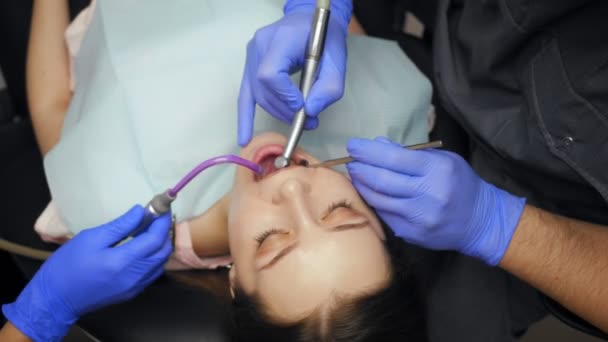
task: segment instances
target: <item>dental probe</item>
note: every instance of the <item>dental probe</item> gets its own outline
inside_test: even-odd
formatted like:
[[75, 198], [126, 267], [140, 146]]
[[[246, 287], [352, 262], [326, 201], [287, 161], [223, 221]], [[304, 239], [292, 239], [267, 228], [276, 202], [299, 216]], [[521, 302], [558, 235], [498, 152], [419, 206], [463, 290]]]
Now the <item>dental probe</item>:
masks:
[[[318, 0], [316, 9], [313, 17], [311, 30], [303, 69], [301, 75], [300, 88], [305, 101], [311, 88], [317, 77], [320, 63], [325, 43], [330, 13], [330, 0]], [[304, 107], [295, 114], [292, 129], [288, 140], [282, 155], [276, 158], [274, 164], [277, 170], [288, 166], [292, 155], [297, 145], [302, 134], [306, 117], [306, 113]]]
[[234, 155], [225, 155], [206, 160], [195, 167], [172, 188], [154, 196], [145, 207], [144, 217], [138, 226], [130, 233], [129, 237], [135, 236], [144, 230], [157, 218], [170, 211], [172, 202], [176, 199], [178, 193], [191, 181], [199, 174], [210, 167], [221, 164], [232, 163], [248, 168], [257, 174], [263, 173], [263, 170], [261, 166], [245, 159]]
[[[347, 163], [354, 161], [354, 158], [350, 157], [344, 157], [325, 161], [318, 164], [310, 165], [308, 167], [316, 168], [317, 167], [326, 167], [328, 168]], [[413, 150], [418, 150], [432, 148], [438, 148], [442, 147], [442, 143], [441, 139], [436, 141], [406, 146], [402, 147]]]

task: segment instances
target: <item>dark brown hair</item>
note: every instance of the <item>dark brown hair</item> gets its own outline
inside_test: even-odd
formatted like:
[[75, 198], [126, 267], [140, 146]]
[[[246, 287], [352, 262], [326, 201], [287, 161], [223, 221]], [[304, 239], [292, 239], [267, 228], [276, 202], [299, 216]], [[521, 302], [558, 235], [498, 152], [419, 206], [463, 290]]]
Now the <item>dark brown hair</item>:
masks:
[[337, 299], [334, 306], [327, 315], [322, 316], [317, 312], [303, 320], [288, 324], [279, 324], [266, 315], [260, 302], [255, 298], [249, 297], [238, 288], [235, 288], [232, 317], [233, 324], [232, 333], [235, 341], [343, 341], [427, 341], [423, 307], [421, 303], [418, 282], [414, 280], [414, 275], [404, 242], [389, 229], [384, 227], [386, 235], [386, 247], [390, 257], [392, 269], [391, 278], [387, 286], [375, 292], [350, 299]]

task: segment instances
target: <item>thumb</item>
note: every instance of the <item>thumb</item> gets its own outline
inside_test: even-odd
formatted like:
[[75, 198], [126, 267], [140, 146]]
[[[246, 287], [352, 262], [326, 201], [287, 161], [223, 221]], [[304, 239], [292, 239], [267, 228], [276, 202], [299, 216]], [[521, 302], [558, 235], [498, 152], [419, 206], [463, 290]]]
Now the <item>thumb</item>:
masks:
[[305, 103], [305, 108], [307, 115], [314, 117], [318, 116], [323, 111], [332, 104], [339, 100], [344, 95], [344, 85], [339, 76], [336, 75], [332, 78], [319, 78], [312, 87]]
[[307, 116], [305, 121], [304, 128], [304, 129], [308, 130], [312, 130], [316, 129], [319, 125], [319, 120], [317, 117], [313, 117]]
[[93, 230], [98, 234], [96, 238], [99, 243], [105, 246], [110, 246], [124, 239], [136, 228], [143, 218], [145, 210], [141, 205], [136, 205], [129, 210], [129, 211], [112, 221], [97, 227]]

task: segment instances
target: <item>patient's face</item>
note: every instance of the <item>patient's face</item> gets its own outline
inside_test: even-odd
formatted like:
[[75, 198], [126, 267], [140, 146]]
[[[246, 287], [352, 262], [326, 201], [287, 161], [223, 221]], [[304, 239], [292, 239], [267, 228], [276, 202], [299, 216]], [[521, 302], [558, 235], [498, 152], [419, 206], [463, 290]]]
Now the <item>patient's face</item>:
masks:
[[[317, 308], [321, 312], [337, 298], [361, 295], [366, 292], [373, 292], [386, 284], [390, 276], [390, 260], [383, 244], [384, 236], [379, 222], [372, 211], [365, 205], [348, 179], [344, 175], [329, 169], [295, 166], [259, 177], [244, 168], [238, 169], [231, 197], [228, 218], [230, 250], [234, 261], [231, 277], [245, 293], [259, 297], [268, 313], [278, 321], [291, 322], [307, 317]], [[275, 134], [265, 134], [257, 137], [241, 152], [241, 156], [259, 163], [269, 170], [275, 157], [281, 153], [286, 138]], [[318, 161], [303, 151], [297, 151], [294, 156], [295, 161], [306, 159], [312, 164]]]

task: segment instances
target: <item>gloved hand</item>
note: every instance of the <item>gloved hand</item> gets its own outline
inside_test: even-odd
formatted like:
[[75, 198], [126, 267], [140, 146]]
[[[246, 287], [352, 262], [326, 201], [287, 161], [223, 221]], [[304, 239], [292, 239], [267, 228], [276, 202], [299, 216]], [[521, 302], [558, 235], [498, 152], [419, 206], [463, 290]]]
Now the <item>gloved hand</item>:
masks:
[[294, 114], [304, 106], [308, 117], [304, 129], [315, 129], [318, 125], [317, 115], [328, 106], [342, 97], [344, 91], [346, 60], [346, 38], [348, 26], [352, 12], [352, 0], [333, 0], [332, 5], [324, 52], [321, 62], [318, 78], [311, 89], [305, 103], [298, 86], [291, 81], [290, 74], [301, 68], [303, 64], [313, 16], [316, 4], [316, 0], [288, 0], [284, 7], [284, 17], [278, 21], [257, 31], [247, 47], [247, 56], [238, 103], [238, 145], [245, 146], [250, 141], [253, 130], [254, 115], [256, 103], [276, 118], [290, 125]]
[[525, 205], [525, 199], [514, 196], [482, 180], [462, 158], [450, 152], [437, 150], [414, 151], [405, 149], [383, 138], [378, 138], [374, 141], [361, 139], [351, 139], [346, 146], [350, 154], [356, 161], [347, 165], [353, 184], [368, 204], [375, 208], [380, 217], [401, 237], [407, 241], [430, 249], [441, 250], [454, 250], [483, 260], [490, 265], [497, 265], [502, 258], [509, 244]]
[[169, 234], [171, 219], [169, 213], [153, 221], [148, 229], [136, 237], [117, 247], [109, 247], [128, 236], [137, 226], [143, 217], [144, 210], [141, 206], [137, 206], [114, 221], [80, 233], [60, 248], [45, 262], [14, 303], [2, 306], [3, 312], [8, 320], [22, 332], [35, 341], [60, 341], [67, 333], [70, 327], [82, 315], [98, 308], [130, 299], [139, 293], [163, 273], [163, 266], [172, 250]]

